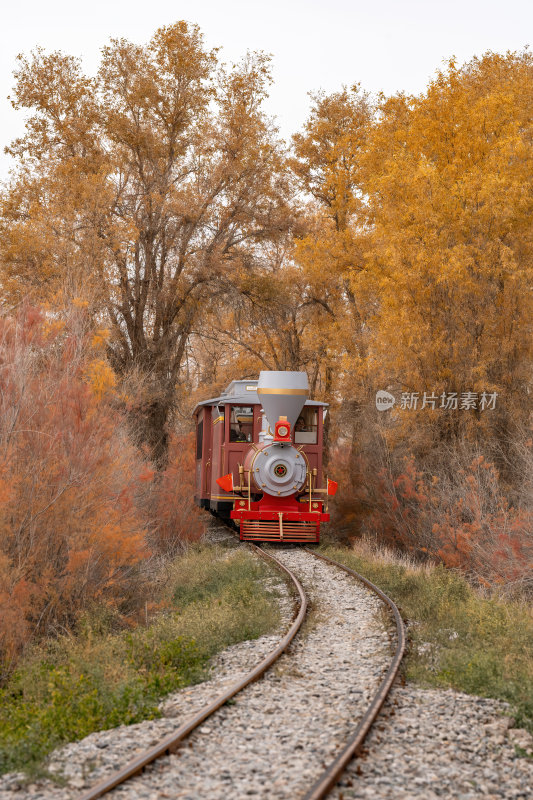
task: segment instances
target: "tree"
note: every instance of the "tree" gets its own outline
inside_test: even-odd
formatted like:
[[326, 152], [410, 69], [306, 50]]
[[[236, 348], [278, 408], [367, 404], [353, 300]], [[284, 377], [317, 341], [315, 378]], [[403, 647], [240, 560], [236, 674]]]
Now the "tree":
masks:
[[294, 155], [291, 165], [303, 191], [310, 200], [307, 211], [307, 228], [295, 241], [295, 257], [311, 287], [311, 294], [324, 310], [327, 322], [321, 326], [320, 335], [326, 346], [325, 362], [330, 373], [327, 382], [327, 400], [332, 401], [341, 394], [343, 400], [342, 428], [348, 428], [352, 446], [350, 475], [357, 479], [354, 463], [362, 425], [362, 411], [368, 399], [372, 383], [368, 376], [367, 307], [354, 290], [349, 279], [352, 272], [363, 268], [365, 245], [368, 237], [364, 224], [366, 217], [364, 195], [361, 188], [363, 179], [362, 164], [372, 117], [372, 106], [369, 96], [357, 86], [345, 88], [328, 96], [320, 92], [313, 97], [313, 106], [303, 132], [293, 137]]
[[315, 326], [324, 310], [313, 296], [305, 274], [292, 260], [292, 242], [287, 236], [284, 241], [263, 244], [260, 258], [256, 258], [253, 268], [243, 269], [233, 275], [227, 285], [225, 300], [227, 310], [223, 315], [213, 313], [206, 318], [203, 330], [200, 334], [203, 338], [212, 337], [221, 343], [226, 352], [233, 350], [243, 370], [253, 373], [260, 369], [283, 370], [308, 370], [311, 390], [315, 391], [321, 382], [325, 341], [315, 335]]
[[[351, 510], [356, 509], [363, 530], [365, 516], [382, 503], [383, 486], [375, 477], [383, 470], [391, 486], [403, 471], [404, 457], [415, 452], [414, 468], [461, 488], [453, 472], [455, 460], [443, 461], [443, 453], [462, 447], [473, 459], [480, 448], [497, 466], [503, 494], [517, 500], [521, 475], [515, 453], [526, 442], [531, 392], [531, 282], [532, 140], [531, 116], [532, 56], [526, 51], [501, 55], [489, 53], [460, 67], [452, 60], [419, 97], [379, 97], [374, 105], [348, 90], [316, 98], [305, 132], [295, 137], [296, 161], [292, 163], [303, 190], [313, 195], [308, 233], [296, 241], [295, 255], [317, 295], [326, 301], [337, 330], [330, 344], [346, 420], [340, 431], [347, 433], [342, 456], [351, 490]], [[421, 406], [424, 390], [440, 399], [442, 392], [496, 392], [499, 396], [496, 412], [419, 409], [414, 413], [397, 408], [380, 416], [374, 409], [373, 394], [380, 388], [419, 393]], [[404, 498], [394, 498], [400, 515], [408, 512]]]
[[432, 431], [429, 442], [457, 437], [464, 433], [486, 441], [487, 432], [506, 447], [510, 424], [527, 422], [531, 368], [532, 264], [531, 214], [533, 209], [531, 108], [533, 68], [532, 55], [527, 52], [502, 55], [489, 53], [460, 67], [452, 60], [420, 97], [383, 97], [362, 164], [362, 188], [367, 198], [367, 220], [371, 242], [365, 255], [364, 270], [351, 269], [351, 283], [354, 293], [373, 297], [375, 312], [370, 320], [370, 350], [382, 380], [402, 390], [441, 393], [445, 391], [498, 392], [500, 399], [496, 413], [463, 412], [433, 413], [427, 409], [424, 427], [419, 414], [415, 425], [402, 430], [418, 436], [414, 428]]
[[174, 406], [175, 391], [193, 321], [221, 275], [235, 267], [265, 236], [274, 236], [285, 227], [286, 182], [283, 176], [283, 157], [272, 126], [260, 109], [270, 80], [268, 58], [262, 54], [248, 55], [241, 64], [228, 70], [217, 68], [217, 52], [205, 50], [199, 27], [181, 22], [158, 30], [146, 47], [115, 39], [104, 49], [100, 71], [94, 80], [83, 75], [78, 60], [56, 53], [46, 56], [40, 49], [29, 59], [21, 58], [17, 79], [15, 108], [33, 108], [26, 135], [10, 147], [21, 163], [19, 175], [4, 197], [2, 216], [5, 239], [1, 255], [5, 287], [16, 297], [31, 288], [57, 299], [58, 292], [88, 293], [95, 312], [111, 327], [108, 356], [118, 378], [128, 382], [133, 374], [139, 387], [132, 416], [139, 443], [147, 445], [156, 465], [165, 466], [168, 442], [168, 422]]

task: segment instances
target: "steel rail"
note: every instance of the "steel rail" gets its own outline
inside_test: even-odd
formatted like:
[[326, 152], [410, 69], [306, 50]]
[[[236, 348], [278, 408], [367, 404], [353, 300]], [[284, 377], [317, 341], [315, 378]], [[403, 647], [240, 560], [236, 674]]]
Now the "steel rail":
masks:
[[386, 674], [365, 713], [347, 742], [341, 751], [301, 800], [320, 800], [325, 797], [338, 781], [348, 764], [357, 753], [377, 716], [396, 678], [405, 649], [406, 638], [404, 625], [398, 609], [394, 602], [379, 588], [363, 576], [342, 564], [305, 547], [305, 551], [326, 562], [341, 569], [357, 579], [374, 592], [389, 606], [393, 613], [396, 625], [398, 642], [393, 659]]
[[289, 577], [297, 590], [300, 601], [300, 607], [297, 615], [289, 630], [275, 649], [258, 664], [254, 669], [194, 715], [191, 719], [150, 749], [142, 753], [123, 767], [81, 795], [80, 800], [96, 800], [133, 776], [143, 771], [145, 767], [160, 757], [176, 751], [184, 738], [245, 687], [261, 677], [266, 670], [274, 663], [289, 646], [304, 621], [307, 609], [307, 600], [301, 584], [293, 573], [275, 557], [253, 543], [247, 544], [262, 557], [270, 560]]

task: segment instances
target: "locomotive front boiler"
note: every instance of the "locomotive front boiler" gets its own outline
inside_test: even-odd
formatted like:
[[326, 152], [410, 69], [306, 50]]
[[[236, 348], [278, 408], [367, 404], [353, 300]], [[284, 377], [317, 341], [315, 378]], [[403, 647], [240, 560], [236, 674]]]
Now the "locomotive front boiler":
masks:
[[262, 443], [247, 454], [244, 465], [244, 473], [250, 475], [253, 482], [254, 488], [273, 497], [287, 497], [304, 488], [307, 478], [306, 464], [305, 459], [292, 444], [276, 441], [269, 443]]

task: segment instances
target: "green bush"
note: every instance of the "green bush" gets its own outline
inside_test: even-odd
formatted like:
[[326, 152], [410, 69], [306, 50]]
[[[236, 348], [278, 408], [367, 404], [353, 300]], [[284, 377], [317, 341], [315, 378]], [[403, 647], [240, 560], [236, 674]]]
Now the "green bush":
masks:
[[260, 636], [272, 629], [280, 620], [275, 594], [261, 581], [269, 574], [266, 567], [246, 552], [221, 550], [211, 547], [197, 547], [175, 561], [160, 579], [159, 601], [169, 600], [169, 609], [157, 615], [148, 626], [125, 632], [113, 631], [113, 618], [100, 608], [83, 617], [77, 637], [67, 636], [54, 640], [27, 655], [0, 694], [0, 772], [23, 769], [34, 774], [42, 770], [43, 759], [58, 744], [83, 738], [91, 732], [159, 717], [158, 702], [165, 694], [204, 678], [210, 656], [233, 643]]
[[464, 692], [509, 701], [518, 725], [533, 730], [533, 620], [530, 608], [524, 603], [508, 600], [496, 594], [484, 595], [471, 587], [463, 576], [440, 566], [420, 567], [393, 562], [389, 553], [386, 557], [362, 547], [360, 552], [328, 546], [321, 549], [325, 554], [356, 570], [376, 584], [395, 601], [408, 624], [411, 644], [405, 663], [406, 676], [428, 686], [451, 687]]

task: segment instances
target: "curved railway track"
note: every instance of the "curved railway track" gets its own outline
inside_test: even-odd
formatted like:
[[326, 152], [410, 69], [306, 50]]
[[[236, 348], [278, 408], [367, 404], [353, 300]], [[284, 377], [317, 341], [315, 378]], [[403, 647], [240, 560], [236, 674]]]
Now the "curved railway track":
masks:
[[339, 779], [347, 765], [359, 750], [379, 713], [396, 677], [405, 649], [405, 629], [398, 609], [394, 602], [375, 585], [361, 575], [342, 564], [322, 555], [305, 548], [307, 552], [324, 561], [339, 568], [348, 574], [354, 577], [378, 595], [388, 606], [391, 610], [395, 620], [397, 635], [397, 646], [389, 668], [373, 697], [366, 712], [363, 716], [342, 750], [321, 776], [306, 794], [303, 800], [320, 800], [325, 797]]
[[[123, 767], [84, 793], [79, 800], [96, 800], [134, 776], [144, 771], [145, 767], [161, 757], [177, 751], [184, 739], [220, 708], [246, 687], [261, 677], [279, 658], [287, 649], [298, 632], [306, 616], [308, 604], [302, 585], [292, 571], [273, 555], [254, 544], [248, 545], [263, 558], [274, 562], [275, 566], [288, 576], [299, 597], [300, 604], [298, 612], [289, 630], [274, 650], [253, 669], [203, 708], [186, 723], [156, 745], [138, 756]], [[325, 797], [339, 779], [350, 760], [356, 755], [379, 712], [392, 686], [398, 671], [405, 648], [405, 630], [397, 607], [380, 589], [365, 578], [342, 564], [306, 548], [302, 548], [310, 555], [339, 569], [362, 583], [376, 594], [392, 611], [396, 625], [397, 643], [394, 655], [386, 672], [360, 720], [335, 757], [305, 794], [302, 800], [319, 800]]]

